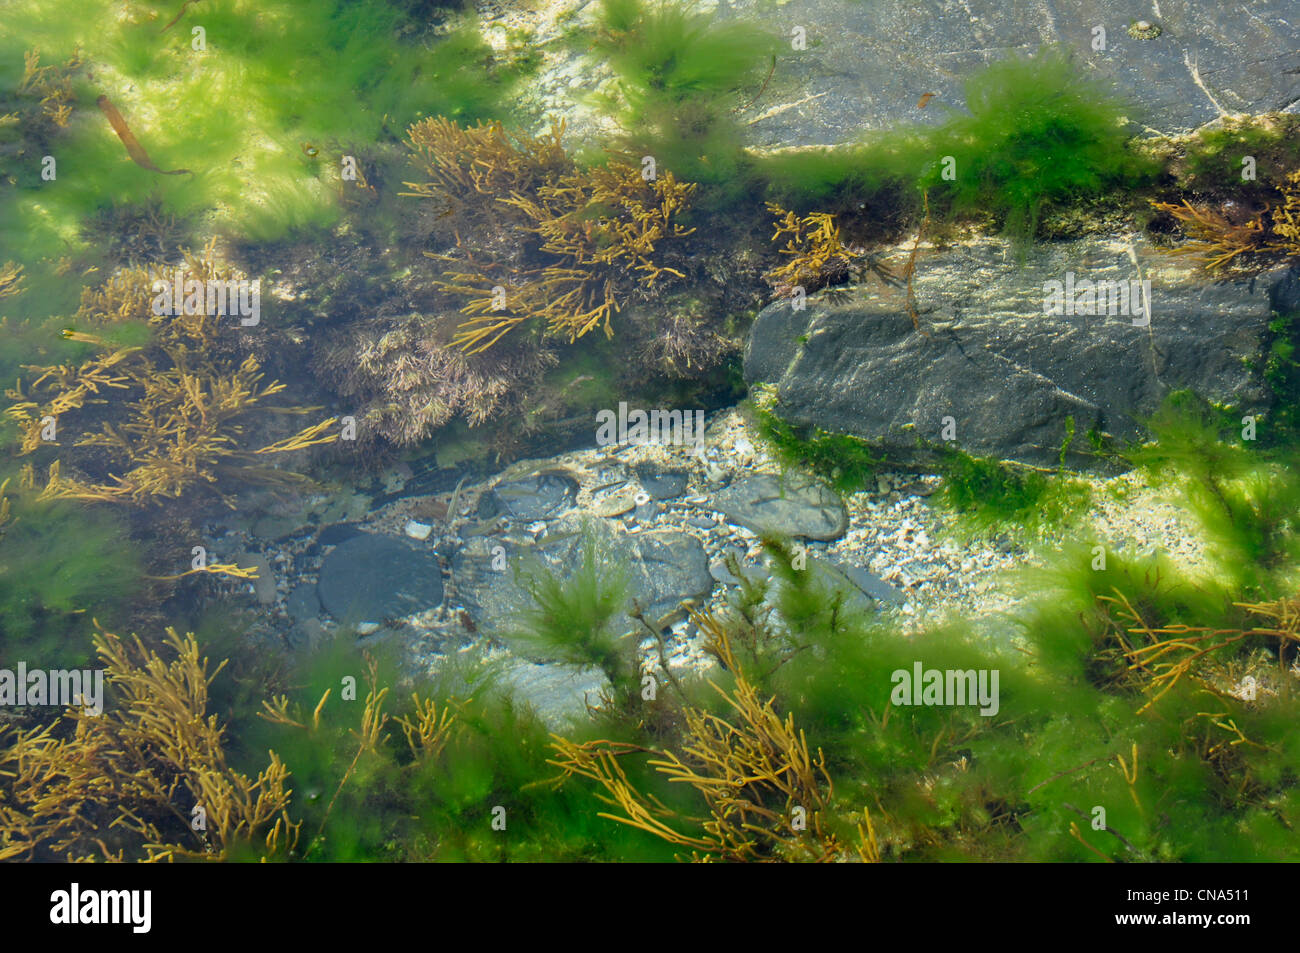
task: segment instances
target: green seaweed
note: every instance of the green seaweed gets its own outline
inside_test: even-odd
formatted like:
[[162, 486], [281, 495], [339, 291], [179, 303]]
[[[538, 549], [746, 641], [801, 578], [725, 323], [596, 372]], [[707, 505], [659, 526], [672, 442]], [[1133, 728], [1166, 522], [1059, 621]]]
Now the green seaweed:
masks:
[[764, 76], [776, 66], [777, 38], [756, 26], [742, 21], [723, 22], [678, 0], [603, 0], [594, 53], [615, 70], [614, 86], [599, 99], [605, 110], [616, 117], [624, 132], [617, 148], [631, 155], [638, 165], [646, 155], [683, 181], [700, 183], [713, 191], [713, 206], [735, 197], [746, 176], [741, 128], [735, 114], [764, 87]]
[[887, 462], [884, 452], [867, 440], [848, 434], [833, 433], [819, 428], [800, 428], [785, 420], [758, 401], [751, 401], [749, 407], [758, 433], [787, 465], [805, 467], [828, 481], [833, 487], [842, 492], [854, 492], [867, 488]]
[[1022, 244], [1034, 238], [1045, 209], [1079, 204], [1121, 190], [1134, 190], [1154, 183], [1161, 163], [1128, 145], [1131, 137], [1124, 106], [1110, 89], [1081, 71], [1064, 52], [1046, 47], [1033, 56], [1019, 56], [996, 62], [973, 74], [965, 83], [965, 112], [953, 110], [939, 126], [906, 125], [864, 135], [860, 141], [835, 148], [790, 151], [764, 156], [756, 164], [770, 195], [797, 207], [857, 211], [895, 223], [919, 218], [924, 192], [934, 212], [956, 219], [992, 217], [1002, 230]]
[[561, 578], [534, 558], [518, 569], [516, 576], [534, 602], [516, 621], [517, 631], [505, 635], [506, 640], [528, 655], [579, 667], [594, 667], [602, 670], [613, 686], [617, 701], [625, 702], [639, 690], [636, 643], [620, 624], [625, 622], [629, 599], [627, 570], [616, 562], [599, 542], [590, 523], [582, 528], [577, 560]]
[[[1151, 180], [1156, 166], [1126, 147], [1129, 137], [1124, 108], [1110, 89], [1082, 72], [1065, 53], [1047, 47], [1031, 57], [1013, 58], [989, 65], [965, 82], [966, 115], [955, 114], [932, 134], [933, 157], [918, 184], [956, 215], [992, 211], [1007, 233], [1024, 242], [1035, 237], [1042, 212], [1047, 204], [1066, 204], [1121, 188], [1131, 189]], [[945, 157], [951, 157], [952, 178], [947, 178]]]
[[11, 477], [4, 494], [10, 506], [7, 518], [0, 522], [0, 657], [10, 661], [25, 660], [30, 667], [55, 668], [85, 664], [93, 655], [91, 646], [92, 616], [107, 626], [116, 623], [128, 610], [128, 606], [141, 587], [141, 562], [136, 545], [129, 540], [127, 527], [116, 515], [67, 501], [39, 501], [35, 490], [22, 488]]

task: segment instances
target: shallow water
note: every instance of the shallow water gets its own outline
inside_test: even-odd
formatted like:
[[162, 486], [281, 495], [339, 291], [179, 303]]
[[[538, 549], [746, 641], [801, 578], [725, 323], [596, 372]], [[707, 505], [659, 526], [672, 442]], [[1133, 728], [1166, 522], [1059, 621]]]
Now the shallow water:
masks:
[[[1295, 705], [1296, 431], [1300, 231], [1300, 81], [1294, 11], [1187, 4], [1156, 24], [1066, 3], [1046, 27], [1023, 5], [800, 0], [694, 9], [623, 2], [447, 8], [397, 2], [12, 3], [0, 47], [0, 374], [7, 380], [0, 528], [0, 803], [54, 805], [53, 814], [0, 813], [0, 859], [579, 860], [1294, 860], [1296, 752], [1282, 742]], [[242, 826], [177, 820], [226, 817], [258, 777], [271, 806]], [[131, 751], [152, 787], [96, 760], [99, 743]], [[1111, 819], [1078, 831], [1079, 804]]]

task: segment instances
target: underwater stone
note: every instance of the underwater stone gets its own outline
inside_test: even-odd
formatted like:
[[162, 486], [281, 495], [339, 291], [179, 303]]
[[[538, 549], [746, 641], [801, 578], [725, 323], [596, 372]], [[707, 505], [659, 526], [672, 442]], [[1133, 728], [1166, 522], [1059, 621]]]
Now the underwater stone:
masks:
[[245, 568], [255, 568], [258, 578], [249, 581], [257, 602], [262, 605], [271, 605], [275, 603], [277, 595], [276, 582], [274, 572], [267, 558], [259, 554], [239, 553], [233, 557], [235, 564]]
[[629, 490], [623, 490], [601, 500], [590, 508], [591, 514], [604, 518], [611, 518], [623, 515], [630, 512], [636, 507], [635, 494]]
[[902, 606], [906, 600], [904, 594], [881, 578], [868, 570], [835, 560], [827, 560], [828, 566], [843, 576], [858, 589], [875, 600]]
[[[579, 484], [570, 477], [552, 472], [536, 474], [525, 479], [502, 482], [491, 491], [490, 499], [517, 520], [532, 522], [541, 519], [554, 519], [574, 504]], [[489, 515], [480, 511], [479, 516]]]
[[433, 529], [432, 525], [419, 522], [415, 520], [408, 520], [405, 526], [404, 531], [407, 536], [413, 539], [421, 541], [428, 539]]
[[341, 523], [327, 526], [322, 530], [317, 540], [321, 545], [338, 545], [361, 534], [361, 530], [356, 525], [348, 523]]
[[688, 474], [685, 470], [661, 468], [651, 463], [642, 463], [634, 466], [634, 472], [643, 489], [655, 500], [662, 500], [680, 497], [686, 492], [688, 484]]
[[[1112, 34], [1110, 51], [1087, 58], [1088, 72], [1115, 85], [1134, 106], [1129, 114], [1151, 127], [1173, 134], [1189, 131], [1220, 116], [1218, 105], [1230, 112], [1259, 113], [1283, 108], [1296, 98], [1297, 23], [1287, 4], [1230, 4], [1201, 0], [1179, 3], [1161, 18], [1165, 28], [1162, 40], [1134, 43], [1124, 34], [1136, 7], [1128, 0], [1054, 0], [1050, 3], [1010, 3], [1005, 0], [964, 0], [960, 3], [932, 2], [905, 5], [824, 0], [791, 0], [779, 7], [789, 23], [835, 24], [821, 33], [817, 56], [787, 56], [781, 67], [785, 83], [779, 102], [799, 105], [773, 112], [752, 127], [755, 146], [808, 146], [849, 141], [863, 129], [888, 129], [911, 117], [929, 121], [932, 108], [908, 113], [899, 104], [916, 101], [915, 90], [933, 90], [937, 103], [960, 104], [964, 100], [962, 80], [1012, 51], [1036, 49], [1043, 45], [1087, 43], [1094, 25], [1105, 24]], [[1138, 36], [1146, 39], [1162, 27], [1150, 17], [1150, 31]]]
[[[457, 597], [479, 629], [492, 633], [508, 632], [522, 613], [535, 607], [531, 595], [515, 578], [515, 570], [534, 558], [562, 578], [582, 559], [583, 540], [578, 521], [571, 518], [556, 523], [548, 534], [536, 543], [509, 543], [499, 537], [471, 538], [451, 559], [451, 573]], [[649, 622], [667, 625], [684, 614], [680, 602], [705, 597], [713, 587], [703, 546], [695, 537], [671, 530], [628, 535], [616, 532], [603, 522], [590, 526], [602, 557], [627, 569], [628, 588], [638, 599]], [[494, 548], [504, 548], [504, 569], [494, 568]], [[644, 631], [627, 615], [624, 620], [625, 632]]]
[[286, 601], [286, 610], [289, 616], [298, 621], [316, 617], [322, 608], [315, 584], [299, 584], [288, 594]]
[[555, 664], [534, 664], [522, 659], [511, 657], [499, 670], [499, 685], [515, 699], [531, 708], [549, 729], [558, 732], [572, 727], [574, 723], [586, 718], [588, 705], [596, 706], [603, 692], [609, 692], [610, 684], [604, 674], [598, 669]]
[[743, 559], [744, 551], [733, 549], [722, 554], [722, 557], [709, 565], [709, 572], [713, 579], [724, 585], [737, 586], [742, 582], [729, 568], [726, 557], [730, 556], [734, 558], [738, 567]]
[[683, 601], [700, 599], [712, 590], [713, 580], [709, 572], [707, 556], [701, 543], [694, 536], [674, 531], [661, 531], [626, 537], [632, 557], [631, 587], [645, 607], [646, 620], [662, 627], [685, 615], [679, 604]]
[[[812, 302], [800, 313], [782, 301], [761, 311], [751, 330], [744, 363], [746, 381], [774, 383], [779, 393], [773, 412], [797, 427], [813, 427], [872, 440], [893, 461], [927, 461], [918, 451], [918, 437], [938, 444], [946, 415], [955, 419], [957, 446], [969, 453], [1056, 467], [1070, 416], [1077, 434], [1066, 463], [1081, 468], [1098, 466], [1084, 435], [1096, 428], [1120, 440], [1138, 440], [1144, 432], [1140, 424], [1172, 389], [1190, 388], [1210, 400], [1228, 405], [1265, 408], [1269, 395], [1246, 365], [1265, 350], [1272, 310], [1290, 294], [1285, 271], [1276, 270], [1251, 281], [1209, 282], [1186, 262], [1118, 236], [1035, 244], [1020, 263], [1008, 242], [987, 236], [922, 258], [913, 281], [924, 335], [915, 332], [902, 296], [857, 293], [844, 303]], [[1137, 274], [1132, 255], [1151, 284], [1151, 326], [1133, 325], [1142, 316], [1044, 314], [1047, 282], [1064, 282], [1069, 272], [1092, 281], [1128, 281]]]
[[784, 536], [833, 541], [843, 535], [848, 525], [848, 516], [844, 504], [837, 494], [813, 478], [803, 474], [792, 472], [788, 474], [746, 474], [715, 496], [713, 505], [730, 520], [757, 533], [771, 532]]
[[397, 619], [437, 606], [442, 602], [443, 590], [439, 562], [435, 553], [427, 547], [418, 547], [404, 539], [367, 533], [362, 533], [340, 544], [323, 562], [317, 588], [322, 606], [340, 623], [348, 625]]

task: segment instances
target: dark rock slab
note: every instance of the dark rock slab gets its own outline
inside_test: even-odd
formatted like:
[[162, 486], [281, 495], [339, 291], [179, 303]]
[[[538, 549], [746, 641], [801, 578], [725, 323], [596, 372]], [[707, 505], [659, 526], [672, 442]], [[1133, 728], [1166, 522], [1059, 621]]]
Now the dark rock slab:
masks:
[[651, 463], [640, 463], [633, 469], [638, 481], [647, 494], [654, 500], [662, 500], [676, 498], [684, 495], [688, 487], [688, 472], [684, 470], [663, 468]]
[[342, 624], [377, 623], [400, 618], [439, 605], [444, 597], [439, 563], [436, 553], [430, 548], [413, 544], [404, 539], [367, 533], [363, 533], [341, 543], [323, 562], [317, 587], [321, 605]]
[[327, 525], [320, 533], [316, 541], [322, 545], [338, 545], [348, 540], [361, 535], [363, 531], [353, 524], [347, 523]]
[[828, 560], [827, 565], [862, 593], [877, 601], [900, 605], [906, 602], [905, 595], [887, 582], [868, 570], [836, 560]]
[[835, 540], [844, 534], [848, 524], [847, 511], [838, 495], [813, 478], [797, 472], [783, 474], [745, 474], [714, 496], [712, 505], [730, 520], [757, 533], [772, 532], [789, 537], [798, 537], [816, 540]]
[[629, 555], [631, 588], [650, 622], [665, 625], [683, 615], [679, 604], [685, 599], [697, 600], [707, 595], [713, 587], [707, 556], [699, 540], [687, 534], [674, 531], [659, 531], [621, 537], [620, 549]]
[[[494, 504], [517, 520], [532, 521], [557, 518], [573, 506], [578, 490], [578, 483], [570, 477], [556, 472], [538, 473], [519, 480], [505, 481], [496, 485], [490, 493], [490, 498]], [[480, 511], [479, 516], [491, 515]]]
[[[938, 445], [946, 416], [954, 418], [957, 446], [973, 453], [1050, 466], [1057, 462], [1069, 418], [1074, 417], [1076, 451], [1088, 449], [1083, 435], [1093, 428], [1123, 440], [1138, 438], [1142, 424], [1171, 390], [1190, 387], [1208, 399], [1265, 411], [1269, 395], [1246, 365], [1262, 355], [1272, 311], [1291, 291], [1295, 278], [1279, 270], [1251, 282], [1208, 283], [1185, 263], [1122, 239], [1092, 239], [1035, 245], [1022, 265], [1005, 241], [989, 238], [924, 257], [914, 282], [926, 335], [915, 333], [902, 296], [865, 289], [846, 303], [812, 302], [798, 313], [783, 301], [762, 310], [751, 331], [744, 363], [748, 381], [775, 383], [778, 394], [773, 410], [788, 421], [877, 440], [892, 458], [902, 461], [917, 455], [918, 436]], [[1045, 282], [1064, 281], [1068, 271], [1088, 280], [1131, 281], [1141, 275], [1151, 282], [1152, 312], [1148, 327], [1140, 315], [1044, 315]], [[1080, 454], [1069, 462], [1084, 467], [1089, 461]]]
[[[496, 536], [471, 539], [451, 559], [451, 570], [457, 598], [480, 629], [493, 634], [506, 635], [516, 626], [521, 615], [535, 606], [521, 573], [543, 569], [563, 577], [582, 561], [585, 542], [579, 521], [572, 519], [560, 521], [537, 543], [509, 543]], [[686, 534], [670, 531], [636, 534], [618, 534], [601, 521], [589, 524], [598, 563], [612, 574], [625, 573], [630, 594], [639, 600], [648, 621], [670, 620], [681, 614], [680, 601], [704, 597], [713, 588], [707, 558], [699, 541]], [[640, 626], [628, 615], [622, 621], [627, 632], [636, 632]], [[502, 546], [505, 569], [494, 568], [503, 563], [493, 551]]]

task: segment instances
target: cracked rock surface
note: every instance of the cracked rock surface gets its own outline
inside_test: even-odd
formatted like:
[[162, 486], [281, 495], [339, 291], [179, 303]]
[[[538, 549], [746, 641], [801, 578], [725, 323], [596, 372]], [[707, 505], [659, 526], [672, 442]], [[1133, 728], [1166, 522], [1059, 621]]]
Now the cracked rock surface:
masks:
[[[746, 380], [778, 385], [777, 414], [791, 422], [880, 441], [892, 459], [905, 460], [916, 450], [918, 437], [939, 442], [947, 416], [954, 420], [956, 444], [971, 453], [1049, 466], [1057, 463], [1068, 417], [1074, 417], [1077, 438], [1094, 429], [1120, 439], [1138, 438], [1141, 419], [1153, 413], [1169, 391], [1190, 387], [1209, 399], [1260, 412], [1267, 410], [1268, 394], [1248, 365], [1264, 354], [1272, 313], [1300, 305], [1295, 273], [1280, 269], [1250, 282], [1205, 283], [1188, 265], [1136, 240], [1114, 237], [1035, 245], [1021, 265], [1009, 243], [989, 237], [921, 256], [914, 285], [922, 334], [915, 332], [902, 293], [873, 286], [852, 289], [844, 301], [810, 300], [801, 312], [782, 300], [763, 309], [753, 326], [745, 355]], [[1069, 272], [1079, 281], [1150, 281], [1150, 321], [1145, 314], [1044, 314], [1045, 283], [1065, 280]], [[1087, 442], [1078, 438], [1075, 450], [1087, 450]]]

